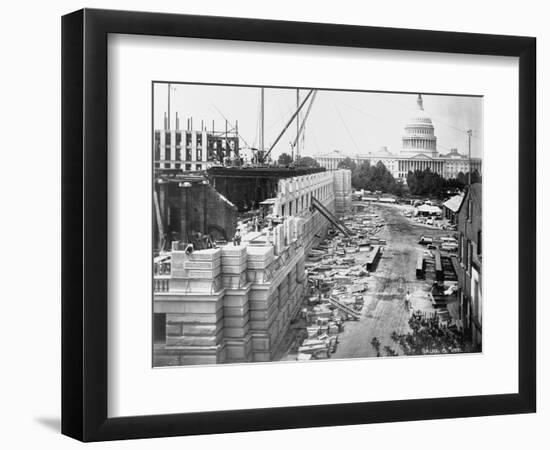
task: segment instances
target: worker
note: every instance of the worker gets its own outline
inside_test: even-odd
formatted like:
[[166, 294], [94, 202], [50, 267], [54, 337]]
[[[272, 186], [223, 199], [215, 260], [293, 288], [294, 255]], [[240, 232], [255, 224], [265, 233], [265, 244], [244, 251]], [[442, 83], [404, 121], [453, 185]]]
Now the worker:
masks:
[[405, 305], [406, 309], [410, 310], [411, 308], [411, 297], [410, 292], [408, 289], [405, 298]]
[[236, 246], [240, 245], [241, 239], [240, 229], [239, 231], [238, 227], [235, 233], [233, 241], [234, 245], [235, 246]]

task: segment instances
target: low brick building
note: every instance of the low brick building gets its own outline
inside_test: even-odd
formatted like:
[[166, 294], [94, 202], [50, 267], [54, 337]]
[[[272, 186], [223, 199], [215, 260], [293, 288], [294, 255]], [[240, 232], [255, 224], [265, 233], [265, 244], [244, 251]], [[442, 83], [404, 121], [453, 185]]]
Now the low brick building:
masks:
[[461, 318], [466, 336], [470, 338], [473, 344], [481, 349], [482, 339], [482, 187], [481, 183], [475, 183], [468, 189], [456, 215], [458, 237], [459, 241], [458, 258], [459, 264], [458, 283], [458, 293], [460, 301]]

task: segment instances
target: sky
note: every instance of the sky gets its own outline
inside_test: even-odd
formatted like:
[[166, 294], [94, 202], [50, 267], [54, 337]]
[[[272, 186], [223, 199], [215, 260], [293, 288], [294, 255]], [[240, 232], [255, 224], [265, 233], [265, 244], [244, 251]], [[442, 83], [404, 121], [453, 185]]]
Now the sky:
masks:
[[[318, 90], [306, 124], [301, 156], [310, 156], [326, 154], [336, 150], [351, 155], [375, 152], [385, 146], [391, 152], [397, 154], [401, 148], [401, 140], [407, 120], [415, 115], [417, 93], [404, 94], [379, 92]], [[234, 124], [237, 120], [242, 146], [259, 147], [260, 87], [219, 86], [171, 83], [171, 126], [175, 128], [175, 112], [179, 113], [181, 129], [185, 129], [188, 117], [193, 117], [193, 129], [200, 129], [202, 120], [209, 131], [213, 120], [217, 131], [225, 130], [225, 119]], [[452, 147], [464, 154], [468, 154], [468, 142], [467, 129], [473, 129], [472, 146], [472, 157], [482, 157], [483, 129], [483, 97], [437, 95], [423, 94], [424, 111], [432, 119], [437, 139], [437, 145], [439, 153], [448, 153]], [[265, 88], [265, 145], [268, 149], [296, 110], [296, 88]], [[153, 87], [154, 101], [153, 121], [155, 129], [163, 128], [163, 119], [168, 103], [168, 83], [155, 83]], [[297, 129], [294, 121], [271, 152], [274, 159], [284, 152], [291, 153], [291, 143], [295, 138]], [[300, 89], [300, 95], [303, 100], [309, 89]], [[307, 103], [301, 111], [303, 116], [308, 108]]]

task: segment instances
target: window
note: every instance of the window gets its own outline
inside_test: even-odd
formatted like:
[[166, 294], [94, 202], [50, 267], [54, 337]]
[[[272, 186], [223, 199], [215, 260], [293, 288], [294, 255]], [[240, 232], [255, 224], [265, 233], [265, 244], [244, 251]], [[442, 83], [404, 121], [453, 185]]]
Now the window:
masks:
[[169, 131], [165, 133], [165, 144], [168, 148], [171, 144], [171, 131], [170, 133]]
[[187, 161], [191, 161], [192, 159], [192, 150], [191, 152], [192, 146], [192, 134], [189, 132], [187, 132], [186, 135], [186, 141], [185, 160]]
[[185, 164], [185, 169], [186, 171], [190, 171], [192, 170], [191, 168], [191, 164]]
[[[181, 132], [176, 132], [175, 136], [176, 146], [175, 155], [175, 160], [179, 160], [178, 161], [182, 159], [181, 156], [182, 156], [181, 151], [181, 143], [182, 137]], [[175, 168], [179, 168], [180, 164], [177, 164]]]
[[154, 136], [154, 160], [156, 161], [160, 160], [160, 133], [159, 131], [155, 131]]
[[202, 170], [202, 164], [196, 164], [196, 170], [198, 171]]
[[197, 148], [196, 155], [197, 153], [197, 161], [202, 161], [202, 148]]

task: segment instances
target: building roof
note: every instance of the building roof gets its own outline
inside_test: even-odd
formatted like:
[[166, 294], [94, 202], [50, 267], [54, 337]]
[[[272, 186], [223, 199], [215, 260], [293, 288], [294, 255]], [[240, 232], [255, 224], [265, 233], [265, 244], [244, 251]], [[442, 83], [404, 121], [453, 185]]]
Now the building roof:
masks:
[[351, 157], [351, 156], [345, 153], [335, 149], [328, 153], [316, 155], [311, 156], [314, 158], [316, 157], [341, 158]]
[[[452, 148], [450, 152], [446, 154], [440, 154], [440, 158], [441, 157], [449, 159], [468, 159], [468, 156], [460, 153], [459, 154], [458, 149], [454, 148]], [[476, 158], [471, 158], [474, 159]]]
[[451, 197], [447, 201], [443, 203], [443, 206], [452, 211], [456, 213], [460, 208], [461, 205], [464, 198], [464, 194], [462, 194]]
[[433, 136], [433, 127], [431, 118], [424, 112], [423, 101], [421, 94], [418, 94], [417, 101], [417, 107], [414, 114], [408, 121], [405, 128], [427, 128], [432, 130], [431, 136]]
[[[481, 206], [482, 198], [482, 183], [474, 183], [467, 192], [465, 198], [468, 197], [471, 199], [474, 204]], [[463, 208], [462, 207], [466, 202], [462, 202], [460, 205], [459, 210]]]
[[388, 150], [387, 146], [382, 146], [373, 152], [369, 151], [366, 155], [357, 155], [360, 156], [379, 157], [385, 156], [386, 157], [390, 156], [390, 157], [395, 155]]

